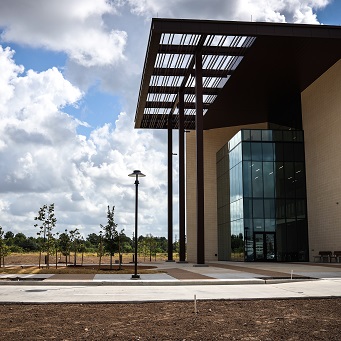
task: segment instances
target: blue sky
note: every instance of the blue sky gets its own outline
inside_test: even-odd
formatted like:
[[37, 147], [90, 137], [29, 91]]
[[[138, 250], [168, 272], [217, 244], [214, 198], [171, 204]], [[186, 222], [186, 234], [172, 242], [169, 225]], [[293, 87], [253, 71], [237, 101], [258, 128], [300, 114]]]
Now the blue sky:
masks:
[[[116, 223], [130, 236], [134, 227], [134, 187], [127, 175], [135, 169], [141, 169], [147, 176], [141, 181], [140, 192], [141, 205], [139, 223], [141, 234], [151, 233], [160, 236], [167, 236], [167, 143], [166, 132], [134, 130], [134, 117], [150, 26], [150, 18], [155, 17], [171, 17], [228, 20], [250, 20], [251, 14], [254, 21], [317, 23], [340, 25], [341, 1], [315, 0], [248, 0], [213, 0], [209, 2], [202, 0], [125, 0], [121, 1], [91, 0], [35, 0], [34, 5], [28, 6], [26, 0], [1, 0], [0, 5], [0, 155], [2, 162], [0, 166], [0, 224], [4, 229], [34, 235], [34, 217], [42, 205], [55, 202], [58, 229], [78, 227], [84, 235], [99, 231], [99, 224], [105, 224], [107, 204], [116, 207]], [[177, 236], [177, 196], [174, 195], [174, 225]], [[173, 192], [177, 193], [177, 180], [175, 176]], [[178, 147], [175, 141], [174, 150]]]
[[341, 1], [337, 0], [334, 0], [334, 1], [323, 9], [318, 11], [317, 12], [318, 18], [321, 23], [331, 25], [341, 25]]

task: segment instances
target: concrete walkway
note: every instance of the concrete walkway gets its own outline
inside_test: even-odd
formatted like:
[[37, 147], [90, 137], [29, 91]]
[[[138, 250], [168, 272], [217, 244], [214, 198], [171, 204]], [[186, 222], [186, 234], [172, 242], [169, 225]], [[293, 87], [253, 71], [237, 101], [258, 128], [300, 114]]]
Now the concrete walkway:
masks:
[[341, 263], [247, 263], [221, 262], [209, 263], [204, 267], [197, 267], [190, 263], [170, 263], [151, 263], [163, 272], [152, 274], [142, 274], [140, 280], [132, 280], [130, 275], [115, 275], [109, 274], [87, 275], [0, 275], [0, 303], [59, 303], [132, 302], [188, 300], [193, 300], [195, 294], [198, 299], [253, 299], [323, 297], [341, 297]]

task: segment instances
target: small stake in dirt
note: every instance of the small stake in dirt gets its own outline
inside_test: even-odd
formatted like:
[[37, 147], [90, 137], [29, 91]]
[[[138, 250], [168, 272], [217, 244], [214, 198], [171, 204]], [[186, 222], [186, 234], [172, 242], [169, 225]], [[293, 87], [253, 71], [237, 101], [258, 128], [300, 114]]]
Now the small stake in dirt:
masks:
[[293, 278], [293, 270], [291, 270], [291, 281]]
[[194, 313], [197, 314], [197, 308], [196, 295], [194, 295]]

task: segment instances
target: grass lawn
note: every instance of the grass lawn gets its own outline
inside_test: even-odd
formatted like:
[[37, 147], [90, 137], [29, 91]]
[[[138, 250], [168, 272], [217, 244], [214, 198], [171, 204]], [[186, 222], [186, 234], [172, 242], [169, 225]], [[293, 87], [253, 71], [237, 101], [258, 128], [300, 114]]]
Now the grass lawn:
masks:
[[[119, 270], [118, 255], [113, 256], [113, 265], [111, 271], [109, 265], [111, 257], [107, 256], [102, 257], [100, 268], [99, 265], [99, 257], [94, 253], [84, 253], [83, 258], [81, 254], [77, 254], [76, 259], [76, 266], [74, 266], [74, 257], [73, 253], [68, 261], [68, 266], [65, 265], [65, 257], [58, 255], [56, 268], [56, 259], [54, 255], [50, 255], [49, 269], [44, 262], [45, 254], [42, 255], [41, 260], [41, 268], [38, 267], [39, 259], [39, 253], [13, 253], [5, 258], [5, 267], [0, 267], [0, 274], [133, 274], [134, 272], [133, 254], [122, 254], [122, 266]], [[155, 263], [165, 261], [167, 258], [167, 254], [157, 254], [156, 258], [152, 257], [151, 262], [149, 257], [138, 257], [138, 271], [140, 274], [153, 273], [158, 272]], [[173, 256], [175, 260], [178, 256], [177, 254]]]

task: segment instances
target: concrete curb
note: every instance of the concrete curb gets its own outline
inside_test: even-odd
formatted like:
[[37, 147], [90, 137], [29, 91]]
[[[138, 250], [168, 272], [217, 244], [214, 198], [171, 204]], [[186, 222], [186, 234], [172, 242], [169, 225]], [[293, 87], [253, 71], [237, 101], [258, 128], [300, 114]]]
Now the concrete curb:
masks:
[[97, 280], [91, 281], [86, 280], [82, 281], [52, 280], [16, 280], [0, 280], [0, 286], [51, 286], [189, 286], [196, 285], [200, 286], [205, 285], [243, 285], [266, 284], [293, 283], [295, 282], [314, 281], [318, 279], [295, 278], [295, 279], [256, 279], [248, 279], [242, 280], [238, 279], [220, 280], [152, 280], [109, 280], [101, 281]]

